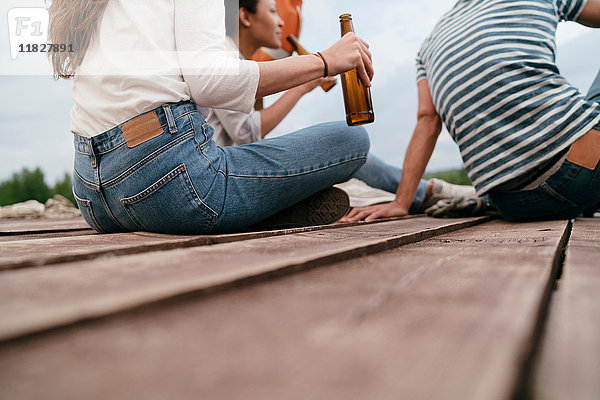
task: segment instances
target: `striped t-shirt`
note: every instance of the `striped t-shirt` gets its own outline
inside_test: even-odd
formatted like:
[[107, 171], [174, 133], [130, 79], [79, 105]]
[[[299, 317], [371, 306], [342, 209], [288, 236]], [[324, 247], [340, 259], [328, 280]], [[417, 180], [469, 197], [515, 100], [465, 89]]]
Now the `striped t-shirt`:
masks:
[[453, 9], [443, 16], [422, 46], [417, 58], [417, 80], [427, 79], [436, 109], [454, 140], [459, 146], [466, 170], [480, 196], [499, 185], [526, 174], [562, 153], [576, 140], [590, 130], [600, 125], [600, 105], [587, 100], [560, 75], [555, 62], [555, 32], [559, 20], [576, 20], [587, 0], [459, 0]]

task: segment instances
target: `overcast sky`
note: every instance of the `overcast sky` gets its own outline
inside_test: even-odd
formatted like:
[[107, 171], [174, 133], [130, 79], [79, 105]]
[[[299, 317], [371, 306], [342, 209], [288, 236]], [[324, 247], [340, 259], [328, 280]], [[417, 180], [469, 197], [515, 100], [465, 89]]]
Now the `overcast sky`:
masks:
[[[414, 58], [421, 43], [440, 16], [452, 6], [455, 0], [379, 0], [372, 2], [353, 0], [304, 0], [304, 25], [300, 40], [311, 51], [323, 50], [340, 37], [338, 15], [347, 12], [352, 14], [357, 34], [369, 42], [373, 54], [375, 71], [372, 92], [376, 122], [366, 126], [370, 133], [373, 153], [390, 163], [401, 166], [405, 150], [415, 122], [416, 106], [416, 88], [414, 66]], [[12, 73], [8, 36], [7, 13], [11, 7], [33, 7], [45, 3], [40, 0], [1, 0], [0, 12], [0, 181], [23, 168], [40, 166], [46, 172], [47, 182], [51, 184], [72, 169], [72, 137], [69, 131], [69, 113], [72, 103], [70, 93], [71, 83], [64, 81], [56, 82], [49, 76], [31, 76], [5, 75], [9, 69]], [[571, 23], [561, 24], [557, 37], [559, 68], [571, 83], [585, 93], [600, 67], [600, 29], [594, 30]], [[303, 98], [293, 111], [271, 134], [280, 135], [313, 124], [333, 120], [345, 119], [340, 84], [326, 95], [318, 88]], [[461, 161], [457, 148], [445, 131], [439, 140], [428, 169], [432, 171], [461, 167]]]

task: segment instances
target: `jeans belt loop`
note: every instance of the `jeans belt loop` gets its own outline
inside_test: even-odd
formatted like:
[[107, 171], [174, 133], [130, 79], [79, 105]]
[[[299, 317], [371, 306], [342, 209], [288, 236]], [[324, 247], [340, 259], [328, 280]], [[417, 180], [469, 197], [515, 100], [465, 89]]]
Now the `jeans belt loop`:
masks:
[[172, 113], [171, 106], [168, 104], [164, 104], [162, 107], [164, 111], [166, 118], [170, 134], [174, 134], [178, 132], [177, 131], [175, 120]]
[[93, 138], [86, 138], [87, 145], [89, 153], [91, 160], [92, 167], [95, 169], [97, 167], [96, 160], [96, 155], [93, 146]]

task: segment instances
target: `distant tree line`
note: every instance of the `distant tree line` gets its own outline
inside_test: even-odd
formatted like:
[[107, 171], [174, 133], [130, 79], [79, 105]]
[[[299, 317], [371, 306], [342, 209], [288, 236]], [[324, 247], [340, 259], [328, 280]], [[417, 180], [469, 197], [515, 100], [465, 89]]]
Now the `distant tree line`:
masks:
[[19, 172], [13, 174], [11, 178], [0, 183], [0, 206], [8, 205], [23, 202], [29, 200], [35, 200], [44, 203], [55, 194], [61, 194], [75, 204], [75, 200], [72, 191], [72, 179], [70, 174], [65, 173], [62, 179], [57, 182], [53, 187], [49, 187], [45, 182], [43, 171], [39, 167], [32, 170], [25, 168]]
[[[60, 194], [64, 196], [74, 204], [76, 204], [72, 191], [72, 179], [70, 173], [65, 173], [62, 179], [57, 182], [52, 188], [45, 183], [43, 171], [38, 167], [33, 170], [26, 168], [19, 172], [13, 174], [10, 179], [0, 183], [0, 206], [13, 204], [33, 199], [43, 203], [45, 202], [55, 194]], [[443, 171], [424, 175], [426, 179], [434, 177], [439, 178], [451, 183], [465, 185], [472, 185], [464, 169], [456, 169], [458, 170]]]

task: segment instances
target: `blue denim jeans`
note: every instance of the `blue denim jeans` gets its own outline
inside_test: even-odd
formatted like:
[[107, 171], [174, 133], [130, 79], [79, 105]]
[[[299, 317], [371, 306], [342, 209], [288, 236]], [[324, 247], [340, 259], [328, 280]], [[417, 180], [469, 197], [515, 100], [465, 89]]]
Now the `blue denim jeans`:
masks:
[[345, 122], [326, 123], [307, 128], [292, 134], [242, 146], [221, 148], [212, 141], [213, 130], [191, 102], [165, 105], [154, 110], [163, 129], [162, 134], [132, 148], [127, 147], [120, 125], [93, 138], [85, 138], [75, 134], [74, 194], [85, 220], [98, 232], [147, 231], [166, 233], [201, 234], [230, 232], [243, 230], [317, 192], [334, 184], [349, 180], [366, 161], [370, 141], [364, 128], [346, 126]]
[[[389, 192], [396, 193], [402, 174], [402, 169], [387, 164], [369, 152], [366, 163], [360, 169], [353, 177], [362, 180], [370, 186], [376, 188]], [[414, 214], [422, 212], [421, 208], [426, 196], [427, 186], [427, 182], [421, 179], [409, 210], [409, 213]]]
[[[565, 160], [558, 171], [551, 176], [537, 188], [533, 190], [508, 192], [492, 191], [486, 197], [491, 206], [497, 210], [502, 218], [511, 221], [520, 221], [573, 218], [584, 212], [593, 211], [600, 201], [600, 163], [592, 170], [586, 168]], [[600, 104], [600, 70], [588, 92], [587, 98]]]

